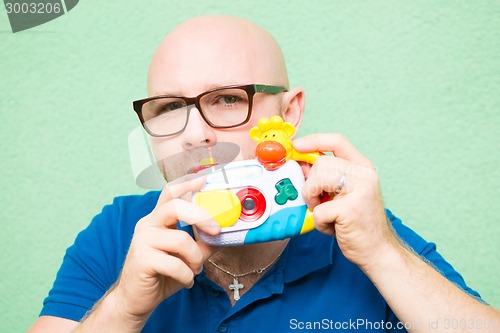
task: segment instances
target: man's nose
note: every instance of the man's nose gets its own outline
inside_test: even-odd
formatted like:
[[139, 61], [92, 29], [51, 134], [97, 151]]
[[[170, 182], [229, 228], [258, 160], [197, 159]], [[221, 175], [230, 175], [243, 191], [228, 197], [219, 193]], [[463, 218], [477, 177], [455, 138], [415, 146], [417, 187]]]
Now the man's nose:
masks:
[[189, 150], [195, 148], [215, 145], [216, 141], [217, 141], [215, 133], [212, 127], [209, 126], [202, 117], [198, 109], [196, 108], [192, 108], [189, 113], [188, 121], [185, 129], [182, 135], [182, 146], [185, 150]]

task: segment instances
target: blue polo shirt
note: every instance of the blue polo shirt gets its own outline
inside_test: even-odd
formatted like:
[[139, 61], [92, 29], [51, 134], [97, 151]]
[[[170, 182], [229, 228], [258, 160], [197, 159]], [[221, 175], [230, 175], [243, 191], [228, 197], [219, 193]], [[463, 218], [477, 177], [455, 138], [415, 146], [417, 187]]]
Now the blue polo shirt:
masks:
[[[342, 254], [334, 238], [315, 231], [292, 238], [278, 262], [232, 307], [227, 294], [217, 285], [208, 279], [204, 272], [197, 276], [192, 289], [183, 289], [160, 304], [145, 325], [143, 332], [274, 332], [316, 331], [375, 332], [405, 332], [404, 326], [417, 323], [400, 323], [374, 285], [357, 266], [349, 262]], [[77, 236], [75, 242], [67, 251], [51, 291], [45, 300], [41, 315], [49, 315], [79, 321], [116, 281], [121, 270], [137, 221], [152, 211], [158, 198], [159, 192], [151, 192], [141, 196], [118, 197], [92, 220], [91, 224]], [[400, 238], [431, 263], [448, 279], [473, 296], [479, 298], [479, 294], [468, 287], [460, 275], [438, 253], [434, 244], [427, 242], [406, 226], [388, 210], [387, 215]], [[228, 275], [228, 284], [233, 281]]]

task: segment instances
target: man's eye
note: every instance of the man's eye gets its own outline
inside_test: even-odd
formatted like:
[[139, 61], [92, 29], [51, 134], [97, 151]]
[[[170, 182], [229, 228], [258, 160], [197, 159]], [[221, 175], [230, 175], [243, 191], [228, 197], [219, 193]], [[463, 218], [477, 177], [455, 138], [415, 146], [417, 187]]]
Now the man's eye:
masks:
[[225, 96], [221, 96], [218, 100], [224, 104], [234, 104], [241, 100], [241, 98], [236, 96], [227, 95]]
[[184, 104], [179, 102], [171, 102], [173, 103], [168, 103], [162, 106], [159, 111], [161, 112], [159, 113], [167, 112], [183, 108], [184, 106]]

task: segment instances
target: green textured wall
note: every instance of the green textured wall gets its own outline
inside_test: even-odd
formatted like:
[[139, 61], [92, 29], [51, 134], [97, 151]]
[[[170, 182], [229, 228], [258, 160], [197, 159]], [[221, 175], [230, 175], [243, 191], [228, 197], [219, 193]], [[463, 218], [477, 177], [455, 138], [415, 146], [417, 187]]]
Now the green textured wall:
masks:
[[47, 24], [12, 35], [4, 8], [0, 9], [0, 118], [1, 122], [0, 263], [0, 332], [24, 331], [35, 319], [67, 247], [97, 212], [116, 195], [144, 192], [134, 184], [127, 151], [127, 135], [137, 125], [130, 101], [145, 96], [145, 79], [149, 60], [162, 36], [176, 24], [191, 16], [208, 13], [232, 14], [247, 18], [263, 26], [276, 36], [284, 49], [292, 83], [305, 87], [307, 99], [306, 115], [301, 134], [319, 131], [342, 132], [378, 166], [386, 205], [426, 239], [436, 242], [439, 250], [491, 304], [500, 307], [499, 262], [500, 239], [499, 208], [499, 138], [498, 134], [500, 97], [500, 1], [492, 1], [286, 1], [147, 1], [146, 8], [137, 1], [87, 1], [81, 2], [69, 13]]

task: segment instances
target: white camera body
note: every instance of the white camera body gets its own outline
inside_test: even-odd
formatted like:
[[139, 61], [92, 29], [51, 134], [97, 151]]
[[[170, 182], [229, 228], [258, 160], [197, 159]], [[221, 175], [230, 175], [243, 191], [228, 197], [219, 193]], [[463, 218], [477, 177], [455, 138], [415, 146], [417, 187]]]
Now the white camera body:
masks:
[[193, 202], [209, 211], [221, 227], [221, 233], [215, 236], [211, 236], [199, 230], [198, 234], [203, 241], [209, 244], [222, 246], [252, 244], [288, 238], [309, 231], [311, 226], [304, 228], [304, 221], [307, 209], [305, 202], [301, 195], [301, 191], [305, 180], [301, 167], [296, 161], [290, 160], [276, 170], [267, 170], [256, 160], [246, 160], [229, 163], [207, 173], [208, 169], [201, 172], [206, 175], [206, 185], [193, 196]]

